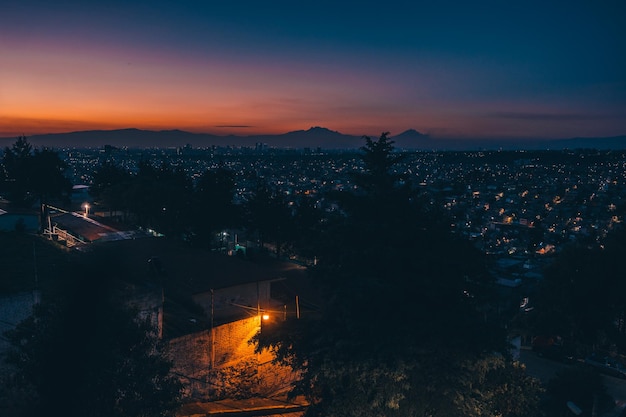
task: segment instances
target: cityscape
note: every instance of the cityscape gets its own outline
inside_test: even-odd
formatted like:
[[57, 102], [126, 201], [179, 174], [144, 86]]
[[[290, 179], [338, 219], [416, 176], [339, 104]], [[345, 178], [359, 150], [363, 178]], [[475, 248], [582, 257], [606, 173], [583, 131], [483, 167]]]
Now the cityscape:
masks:
[[[549, 310], [569, 308], [554, 299], [572, 290], [556, 287], [560, 269], [580, 262], [587, 285], [600, 285], [575, 303], [574, 312], [598, 308], [594, 293], [605, 285], [621, 285], [620, 264], [613, 256], [624, 248], [623, 228], [626, 193], [626, 152], [618, 149], [423, 151], [397, 149], [384, 132], [379, 139], [366, 137], [360, 149], [274, 148], [260, 142], [251, 147], [118, 148], [114, 147], [34, 149], [23, 136], [3, 151], [4, 178], [0, 222], [4, 247], [13, 241], [16, 247], [3, 251], [3, 330], [10, 335], [26, 323], [34, 302], [46, 306], [70, 271], [82, 268], [94, 278], [81, 284], [89, 293], [110, 291], [145, 322], [169, 365], [167, 384], [178, 394], [172, 412], [179, 416], [230, 413], [236, 408], [259, 415], [298, 415], [313, 412], [326, 401], [299, 385], [308, 379], [280, 348], [283, 338], [303, 323], [312, 328], [328, 324], [326, 315], [336, 307], [323, 297], [360, 293], [351, 280], [337, 281], [353, 261], [357, 282], [369, 275], [358, 265], [386, 265], [381, 277], [390, 287], [342, 305], [357, 309], [367, 306], [366, 297], [375, 297], [378, 308], [399, 310], [401, 319], [386, 313], [362, 330], [359, 339], [380, 326], [398, 332], [414, 320], [439, 322], [429, 345], [443, 336], [460, 345], [462, 358], [475, 347], [452, 324], [435, 318], [441, 306], [418, 300], [434, 290], [409, 278], [424, 267], [405, 263], [412, 257], [431, 264], [436, 278], [462, 291], [462, 305], [480, 312], [482, 319], [472, 325], [487, 338], [502, 333], [509, 347], [502, 351], [511, 362], [498, 364], [497, 357], [478, 355], [488, 369], [511, 372], [509, 384], [526, 391], [513, 401], [504, 415], [514, 415], [522, 409], [541, 416], [550, 410], [589, 412], [589, 403], [598, 415], [620, 415], [625, 386], [618, 377], [626, 377], [621, 341], [624, 325], [619, 292], [615, 301], [604, 300], [615, 316], [607, 322]], [[582, 379], [583, 392], [591, 392], [592, 403], [582, 393], [555, 404], [557, 378]], [[42, 169], [42, 181], [31, 167], [25, 194], [20, 192], [19, 156]], [[383, 406], [388, 410], [423, 408], [412, 392], [397, 388], [398, 408]], [[16, 415], [27, 412], [14, 390], [3, 397], [3, 409]], [[4, 358], [14, 358], [11, 339], [4, 337]], [[16, 377], [14, 364], [3, 366], [5, 382]], [[102, 302], [95, 298], [78, 304], [87, 312]], [[484, 391], [500, 389], [484, 374]], [[61, 173], [66, 182], [61, 187], [49, 178]], [[392, 251], [378, 260], [364, 260], [380, 251]], [[606, 265], [596, 265], [603, 252], [611, 257]], [[116, 265], [115, 280], [107, 271], [109, 261]], [[365, 324], [357, 316], [350, 325], [359, 328]], [[447, 292], [432, 296], [453, 300], [454, 296]], [[588, 385], [597, 377], [601, 392]], [[401, 348], [399, 358], [416, 354]], [[388, 220], [370, 218], [395, 212]], [[374, 355], [359, 366], [371, 367]], [[407, 291], [408, 300], [398, 296], [398, 291]], [[382, 155], [382, 160], [368, 159], [367, 155]], [[38, 180], [50, 189], [39, 191]], [[351, 226], [362, 215], [371, 216]], [[382, 371], [375, 366], [367, 373]]]
[[0, 416], [161, 417], [626, 417], [626, 9], [623, 1], [515, 2], [332, 1], [300, 2], [240, 0], [236, 2], [139, 0], [103, 2], [23, 0], [3, 3], [0, 23]]

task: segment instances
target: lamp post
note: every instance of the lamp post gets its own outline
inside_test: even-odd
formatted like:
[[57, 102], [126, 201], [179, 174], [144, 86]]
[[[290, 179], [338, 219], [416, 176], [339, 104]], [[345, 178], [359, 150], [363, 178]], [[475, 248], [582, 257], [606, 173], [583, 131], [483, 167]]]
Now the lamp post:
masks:
[[89, 213], [89, 211], [90, 205], [87, 203], [85, 203], [81, 206], [83, 207], [85, 211], [84, 213], [84, 217], [88, 217]]

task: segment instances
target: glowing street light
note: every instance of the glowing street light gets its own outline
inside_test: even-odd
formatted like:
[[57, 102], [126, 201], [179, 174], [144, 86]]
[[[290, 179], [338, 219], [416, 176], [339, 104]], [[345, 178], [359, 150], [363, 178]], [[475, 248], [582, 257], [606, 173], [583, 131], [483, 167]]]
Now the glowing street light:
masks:
[[85, 203], [81, 206], [83, 207], [85, 211], [84, 213], [84, 217], [88, 217], [89, 213], [90, 205], [87, 203]]
[[270, 314], [263, 314], [262, 317], [263, 320], [266, 321], [268, 320], [270, 316], [268, 315]]

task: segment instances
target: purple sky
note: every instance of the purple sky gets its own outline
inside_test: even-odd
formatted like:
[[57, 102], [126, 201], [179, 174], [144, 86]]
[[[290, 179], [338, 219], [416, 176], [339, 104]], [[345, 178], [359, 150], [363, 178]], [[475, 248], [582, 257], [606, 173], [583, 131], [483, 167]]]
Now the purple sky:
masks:
[[184, 1], [99, 2], [10, 0], [0, 11], [0, 137], [80, 130], [124, 128], [175, 129], [222, 134], [282, 133], [320, 125], [343, 133], [376, 135], [385, 130], [397, 135], [410, 127], [437, 137], [533, 137], [611, 136], [626, 134], [626, 5], [623, 1], [517, 2], [476, 2], [454, 1], [422, 2], [388, 1], [375, 3], [324, 1], [276, 2], [240, 1], [236, 2]]

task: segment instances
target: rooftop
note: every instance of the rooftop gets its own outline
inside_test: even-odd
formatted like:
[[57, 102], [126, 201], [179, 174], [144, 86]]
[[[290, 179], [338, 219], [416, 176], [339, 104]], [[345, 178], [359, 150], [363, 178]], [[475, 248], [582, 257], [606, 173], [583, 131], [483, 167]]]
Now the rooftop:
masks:
[[216, 289], [256, 282], [303, 276], [306, 268], [294, 264], [274, 261], [255, 262], [236, 256], [228, 256], [224, 254], [203, 249], [184, 246], [163, 238], [150, 237], [98, 243], [91, 246], [110, 258], [117, 269], [122, 269], [138, 279], [153, 280], [158, 279], [173, 282], [194, 294]]

